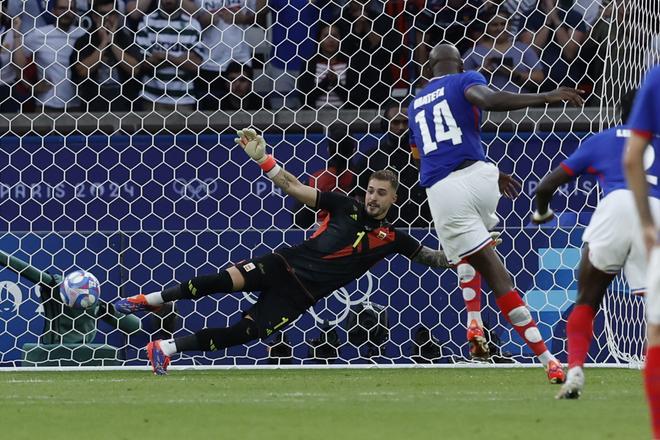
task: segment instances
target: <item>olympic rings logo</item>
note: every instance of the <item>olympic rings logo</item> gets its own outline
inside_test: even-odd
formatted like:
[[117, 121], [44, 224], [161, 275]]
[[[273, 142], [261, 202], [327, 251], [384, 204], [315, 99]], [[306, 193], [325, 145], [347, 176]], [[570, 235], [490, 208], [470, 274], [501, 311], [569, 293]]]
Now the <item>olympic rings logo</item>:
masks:
[[[346, 319], [352, 306], [362, 303], [368, 299], [373, 291], [374, 280], [373, 275], [369, 272], [367, 272], [364, 277], [359, 279], [359, 281], [366, 277], [367, 287], [357, 299], [351, 298], [351, 294], [344, 286], [334, 292], [324, 300], [325, 303], [320, 312], [328, 310], [327, 303], [333, 297], [341, 303], [343, 304], [343, 310], [332, 320], [324, 320], [318, 315], [314, 309], [314, 306], [310, 307], [308, 310], [317, 323], [322, 325], [326, 323], [332, 326], [336, 326]], [[257, 300], [258, 296], [247, 292], [243, 292], [243, 297], [248, 300], [251, 304], [255, 304]]]
[[193, 178], [189, 180], [183, 179], [176, 179], [172, 184], [172, 190], [179, 195], [184, 198], [197, 201], [205, 199], [218, 190], [218, 184], [216, 180], [212, 178], [201, 179]]

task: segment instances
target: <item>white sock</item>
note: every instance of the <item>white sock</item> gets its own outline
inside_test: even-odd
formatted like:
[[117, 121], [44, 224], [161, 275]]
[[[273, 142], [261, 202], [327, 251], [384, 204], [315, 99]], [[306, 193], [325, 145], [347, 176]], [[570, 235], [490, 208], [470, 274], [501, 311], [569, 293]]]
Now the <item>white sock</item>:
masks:
[[160, 347], [163, 352], [167, 357], [171, 356], [177, 352], [176, 344], [174, 339], [170, 339], [166, 340], [161, 340], [160, 343]]
[[545, 352], [538, 356], [538, 358], [542, 363], [546, 367], [548, 363], [553, 360], [556, 360], [554, 356], [547, 350]]
[[164, 302], [162, 297], [162, 293], [163, 292], [160, 291], [151, 293], [145, 295], [145, 298], [148, 304], [154, 306], [162, 305]]
[[483, 327], [483, 323], [480, 311], [468, 311], [467, 314], [467, 327], [469, 327], [472, 320], [476, 320], [478, 324], [482, 327]]

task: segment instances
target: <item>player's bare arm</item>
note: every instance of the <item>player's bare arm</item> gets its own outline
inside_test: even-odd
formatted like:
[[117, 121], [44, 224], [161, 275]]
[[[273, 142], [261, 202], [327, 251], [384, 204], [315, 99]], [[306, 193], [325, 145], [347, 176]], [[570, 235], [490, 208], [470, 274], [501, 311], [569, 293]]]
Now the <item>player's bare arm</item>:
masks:
[[536, 194], [535, 198], [536, 208], [532, 216], [532, 222], [536, 224], [542, 224], [551, 220], [554, 216], [554, 211], [548, 206], [557, 188], [571, 181], [574, 178], [566, 172], [562, 167], [557, 167], [549, 174], [542, 179], [536, 189]]
[[581, 95], [584, 91], [563, 87], [544, 93], [525, 93], [521, 94], [502, 91], [495, 91], [486, 86], [480, 85], [476, 85], [469, 88], [465, 91], [465, 97], [471, 103], [484, 110], [491, 111], [507, 111], [556, 103], [567, 102], [574, 106], [579, 107], [583, 105], [584, 101]]
[[234, 140], [241, 146], [249, 157], [257, 162], [277, 187], [300, 202], [311, 207], [315, 207], [317, 201], [318, 191], [311, 187], [303, 184], [293, 175], [277, 164], [273, 156], [266, 154], [266, 143], [263, 137], [251, 129], [245, 129], [237, 132], [238, 137]]
[[[412, 261], [431, 267], [444, 268], [450, 268], [454, 266], [448, 261], [445, 253], [441, 250], [435, 250], [423, 245], [421, 249], [413, 258]], [[499, 245], [502, 241], [500, 232], [491, 232], [491, 237], [493, 240], [493, 246]]]
[[644, 153], [648, 145], [648, 139], [633, 132], [630, 137], [626, 145], [626, 151], [624, 155], [624, 168], [629, 189], [633, 192], [640, 219], [642, 226], [643, 237], [647, 248], [650, 251], [655, 244], [657, 235], [648, 199], [648, 184], [646, 180], [646, 174], [643, 161], [644, 157]]

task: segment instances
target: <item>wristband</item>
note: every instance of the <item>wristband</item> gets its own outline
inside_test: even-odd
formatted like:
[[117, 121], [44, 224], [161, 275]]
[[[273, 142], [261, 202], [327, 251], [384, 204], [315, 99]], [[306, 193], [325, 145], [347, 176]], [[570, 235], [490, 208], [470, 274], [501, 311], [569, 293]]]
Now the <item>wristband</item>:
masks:
[[537, 222], [541, 222], [546, 220], [550, 218], [554, 215], [554, 211], [550, 208], [549, 207], [545, 214], [540, 214], [537, 209], [533, 214], [532, 219]]
[[270, 179], [274, 178], [277, 174], [279, 174], [282, 169], [280, 165], [276, 164], [275, 165], [270, 171], [266, 172], [267, 177], [271, 178]]
[[280, 172], [282, 168], [278, 165], [275, 159], [272, 155], [268, 155], [263, 162], [259, 164], [262, 169], [266, 174], [271, 179], [276, 176]]
[[259, 165], [263, 171], [267, 173], [273, 169], [277, 164], [273, 156], [271, 155], [267, 155], [263, 160], [259, 162]]

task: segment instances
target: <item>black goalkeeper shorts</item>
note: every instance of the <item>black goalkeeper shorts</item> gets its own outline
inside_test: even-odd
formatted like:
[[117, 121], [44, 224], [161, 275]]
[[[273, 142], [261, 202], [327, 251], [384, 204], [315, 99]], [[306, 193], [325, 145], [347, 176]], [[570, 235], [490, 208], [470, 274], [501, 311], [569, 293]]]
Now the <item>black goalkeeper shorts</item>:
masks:
[[249, 315], [257, 325], [260, 338], [265, 338], [284, 328], [294, 321], [308, 309], [313, 303], [311, 297], [294, 277], [283, 257], [274, 253], [236, 264], [236, 266], [245, 278], [245, 291], [260, 291], [257, 301], [250, 309], [245, 312], [244, 316]]

